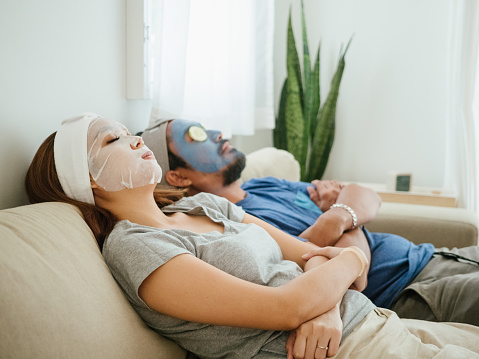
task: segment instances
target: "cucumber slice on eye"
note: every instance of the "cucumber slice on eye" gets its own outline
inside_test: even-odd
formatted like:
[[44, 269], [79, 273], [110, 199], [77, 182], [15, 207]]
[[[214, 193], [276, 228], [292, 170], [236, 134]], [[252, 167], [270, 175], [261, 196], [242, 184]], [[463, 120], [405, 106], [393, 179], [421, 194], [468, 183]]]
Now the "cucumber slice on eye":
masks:
[[206, 131], [202, 128], [198, 126], [191, 126], [188, 131], [189, 134], [191, 138], [195, 141], [202, 142], [206, 140], [207, 139], [207, 135]]

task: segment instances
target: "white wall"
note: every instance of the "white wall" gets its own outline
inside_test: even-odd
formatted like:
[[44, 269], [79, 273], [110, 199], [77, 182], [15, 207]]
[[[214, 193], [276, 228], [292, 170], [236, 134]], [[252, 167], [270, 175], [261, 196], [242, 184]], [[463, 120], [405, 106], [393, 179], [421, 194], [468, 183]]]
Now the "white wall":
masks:
[[[346, 58], [346, 67], [341, 85], [336, 118], [337, 123], [336, 136], [329, 163], [324, 177], [350, 181], [385, 183], [389, 170], [412, 171], [415, 185], [431, 187], [442, 187], [444, 176], [447, 91], [448, 0], [304, 0], [307, 27], [311, 54], [315, 53], [320, 37], [322, 42], [321, 67], [322, 100], [326, 98], [341, 44], [346, 44], [353, 33], [354, 38]], [[275, 92], [277, 100], [286, 74], [286, 33], [289, 9], [291, 3], [296, 41], [301, 47], [300, 14], [300, 0], [276, 0], [275, 55]], [[266, 145], [271, 144], [271, 134], [263, 133], [256, 139]], [[248, 143], [240, 138], [240, 146]]]
[[344, 180], [370, 182], [385, 182], [388, 170], [400, 170], [411, 171], [416, 185], [435, 187], [442, 187], [444, 177], [447, 99], [447, 60], [448, 0], [396, 0], [392, 1], [370, 0], [339, 0], [333, 1], [307, 1], [308, 15], [319, 13], [317, 20], [311, 15], [307, 21], [312, 24], [316, 21], [319, 25], [319, 32], [323, 34], [325, 49], [324, 58], [334, 58], [339, 41], [347, 42], [351, 33], [356, 33], [349, 52], [338, 104], [337, 121], [337, 134], [326, 176]]
[[[305, 0], [306, 18], [312, 52], [322, 36], [322, 88], [327, 91], [341, 43], [346, 43], [354, 32], [355, 37], [349, 51], [338, 104], [337, 121], [337, 135], [325, 177], [351, 181], [384, 182], [388, 171], [392, 169], [413, 171], [416, 185], [440, 187], [443, 180], [446, 103], [446, 85], [448, 0]], [[23, 177], [37, 148], [48, 135], [57, 129], [62, 119], [84, 111], [96, 112], [124, 123], [133, 131], [141, 130], [148, 124], [150, 101], [128, 101], [125, 94], [125, 0], [119, 0], [1, 0], [0, 5], [0, 41], [1, 51], [0, 82], [0, 209], [28, 203], [23, 188]], [[293, 3], [294, 22], [299, 43], [299, 0], [276, 0], [275, 60], [275, 92], [277, 97], [285, 74], [286, 29], [289, 6]], [[271, 131], [260, 131], [255, 137], [234, 139], [245, 153], [271, 143]]]
[[[125, 0], [43, 0], [1, 0], [0, 5], [0, 44], [1, 48], [0, 91], [0, 209], [28, 203], [23, 188], [24, 175], [33, 156], [42, 141], [51, 133], [57, 130], [63, 119], [84, 111], [95, 112], [121, 121], [132, 130], [141, 130], [147, 125], [150, 107], [149, 101], [127, 101], [125, 93]], [[136, 119], [136, 123], [128, 123], [127, 119]]]

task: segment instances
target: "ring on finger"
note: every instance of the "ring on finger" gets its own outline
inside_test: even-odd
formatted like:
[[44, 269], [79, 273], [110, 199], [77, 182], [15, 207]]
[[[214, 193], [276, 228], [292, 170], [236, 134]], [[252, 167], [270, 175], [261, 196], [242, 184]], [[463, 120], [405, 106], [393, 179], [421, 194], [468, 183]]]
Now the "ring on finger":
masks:
[[330, 347], [326, 346], [319, 346], [318, 344], [317, 348], [320, 349], [324, 349], [326, 350]]

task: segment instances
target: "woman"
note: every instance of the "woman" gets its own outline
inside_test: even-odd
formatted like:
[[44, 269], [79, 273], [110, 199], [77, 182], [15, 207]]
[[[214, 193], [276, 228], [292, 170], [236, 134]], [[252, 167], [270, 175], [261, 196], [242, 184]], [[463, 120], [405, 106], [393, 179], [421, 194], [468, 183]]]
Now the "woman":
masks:
[[[269, 225], [244, 213], [241, 209], [218, 197], [206, 194], [179, 199], [181, 192], [154, 189], [161, 178], [161, 169], [140, 137], [132, 136], [122, 124], [92, 114], [84, 114], [64, 122], [59, 131], [47, 138], [38, 151], [27, 173], [26, 188], [31, 202], [62, 201], [78, 206], [95, 235], [108, 265], [131, 303], [149, 326], [202, 358], [322, 358], [329, 356], [347, 357], [353, 350], [356, 357], [432, 357], [440, 355], [475, 357], [479, 355], [458, 346], [425, 345], [407, 330], [404, 325], [392, 312], [377, 310], [368, 299], [357, 291], [348, 290], [349, 286], [364, 287], [365, 283], [363, 274], [368, 265], [366, 257], [358, 248], [317, 248], [307, 243], [300, 242]], [[459, 339], [450, 341], [479, 351], [467, 338], [479, 336], [479, 328], [463, 325], [447, 329], [459, 335]], [[436, 323], [428, 323], [433, 330], [440, 328]], [[160, 209], [158, 203], [172, 203]]]

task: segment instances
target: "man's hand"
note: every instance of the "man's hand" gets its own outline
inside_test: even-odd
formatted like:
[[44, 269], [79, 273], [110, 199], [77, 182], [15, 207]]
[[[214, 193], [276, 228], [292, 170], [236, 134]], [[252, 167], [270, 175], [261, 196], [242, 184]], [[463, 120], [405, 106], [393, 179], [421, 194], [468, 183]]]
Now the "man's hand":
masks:
[[335, 180], [314, 180], [310, 183], [315, 187], [308, 186], [307, 190], [310, 196], [310, 198], [318, 207], [322, 212], [326, 212], [336, 201], [342, 188], [345, 186], [341, 183]]
[[320, 358], [332, 357], [337, 354], [342, 334], [343, 325], [340, 317], [339, 306], [338, 304], [329, 311], [311, 320], [304, 323], [295, 330], [291, 332], [286, 344], [287, 355], [287, 359]]

